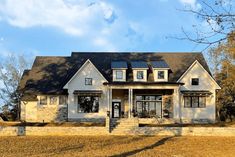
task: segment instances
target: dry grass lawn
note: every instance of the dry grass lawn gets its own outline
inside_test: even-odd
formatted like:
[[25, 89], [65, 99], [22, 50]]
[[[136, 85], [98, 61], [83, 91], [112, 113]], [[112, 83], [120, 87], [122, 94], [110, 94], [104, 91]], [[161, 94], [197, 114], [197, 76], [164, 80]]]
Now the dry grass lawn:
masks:
[[57, 136], [53, 137], [47, 136], [49, 137], [0, 137], [0, 156], [12, 156], [16, 157], [25, 156], [64, 156], [62, 157], [70, 156], [72, 157], [77, 156], [144, 156], [151, 157], [149, 156], [164, 157], [189, 157], [193, 156], [198, 157], [230, 157], [235, 156], [235, 137], [174, 137], [152, 136], [144, 137], [146, 136], [102, 136], [98, 137], [84, 136], [71, 136], [63, 137]]

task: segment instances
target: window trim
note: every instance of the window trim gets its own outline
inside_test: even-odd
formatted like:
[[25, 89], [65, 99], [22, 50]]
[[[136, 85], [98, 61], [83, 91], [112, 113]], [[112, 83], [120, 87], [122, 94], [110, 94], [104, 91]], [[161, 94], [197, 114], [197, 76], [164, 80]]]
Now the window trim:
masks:
[[[191, 78], [191, 85], [194, 86], [198, 86], [199, 84], [199, 78]], [[196, 79], [197, 79], [197, 84], [193, 84], [193, 80]]]
[[[206, 100], [206, 96], [184, 96], [184, 108], [206, 108]], [[196, 107], [193, 107], [192, 101], [192, 97], [197, 97], [198, 100], [196, 101], [198, 102]], [[185, 98], [188, 97], [190, 98], [190, 105], [189, 106], [187, 105], [186, 107], [186, 103]], [[201, 98], [205, 99], [205, 105], [204, 106], [200, 105], [200, 98]]]
[[[118, 80], [122, 80], [124, 75], [123, 70], [116, 70], [116, 78], [114, 79]], [[122, 74], [122, 77], [118, 77], [118, 72]]]
[[[93, 82], [93, 79], [91, 78], [85, 78], [85, 85], [92, 86]], [[91, 80], [91, 82], [89, 83], [87, 83], [87, 80]]]

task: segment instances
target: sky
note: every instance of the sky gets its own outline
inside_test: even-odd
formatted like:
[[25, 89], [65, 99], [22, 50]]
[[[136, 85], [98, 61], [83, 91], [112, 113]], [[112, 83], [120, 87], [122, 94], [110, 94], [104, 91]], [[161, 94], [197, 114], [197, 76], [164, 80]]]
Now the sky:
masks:
[[196, 0], [105, 0], [16, 0], [0, 0], [0, 57], [4, 58], [10, 54], [8, 53], [25, 54], [32, 57], [37, 56], [66, 56], [70, 55], [72, 51], [99, 51], [103, 52], [108, 51], [112, 52], [115, 51], [122, 52], [126, 51], [135, 52], [184, 52], [199, 51], [203, 50], [203, 46], [185, 40], [178, 40], [171, 37], [183, 37], [182, 27], [189, 33], [194, 31], [193, 25], [197, 24], [202, 26], [202, 29], [208, 29], [204, 21], [201, 21], [191, 14], [180, 11], [186, 7], [190, 7], [194, 9], [201, 9], [201, 4]]

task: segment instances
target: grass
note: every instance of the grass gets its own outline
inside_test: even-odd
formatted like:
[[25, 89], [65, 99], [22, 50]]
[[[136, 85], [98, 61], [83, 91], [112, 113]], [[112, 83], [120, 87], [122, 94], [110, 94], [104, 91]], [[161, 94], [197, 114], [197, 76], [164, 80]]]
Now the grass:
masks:
[[65, 137], [57, 136], [49, 136], [45, 137], [0, 137], [0, 152], [1, 156], [35, 156], [39, 157], [44, 156], [56, 156], [60, 157], [75, 156], [145, 156], [168, 157], [211, 157], [215, 156], [224, 157], [230, 157], [234, 156], [235, 152], [235, 137], [174, 137], [152, 136], [97, 136], [93, 137], [89, 136], [69, 136]]

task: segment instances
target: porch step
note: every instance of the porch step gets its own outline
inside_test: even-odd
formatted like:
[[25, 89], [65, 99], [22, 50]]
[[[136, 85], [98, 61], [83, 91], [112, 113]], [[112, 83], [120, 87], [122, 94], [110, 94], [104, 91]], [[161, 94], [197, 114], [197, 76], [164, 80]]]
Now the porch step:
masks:
[[110, 128], [111, 128], [111, 132], [114, 134], [122, 134], [126, 132], [128, 132], [137, 127], [138, 127], [139, 123], [138, 124], [138, 119], [136, 118], [128, 118], [126, 119], [111, 119]]

